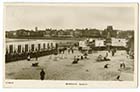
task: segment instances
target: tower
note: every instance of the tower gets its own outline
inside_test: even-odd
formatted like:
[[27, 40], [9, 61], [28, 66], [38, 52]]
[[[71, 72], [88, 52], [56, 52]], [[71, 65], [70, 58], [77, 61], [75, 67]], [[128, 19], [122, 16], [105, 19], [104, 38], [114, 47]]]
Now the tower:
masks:
[[38, 31], [38, 27], [35, 27], [35, 31]]
[[112, 30], [113, 32], [113, 27], [111, 26], [107, 26], [107, 31], [111, 32]]

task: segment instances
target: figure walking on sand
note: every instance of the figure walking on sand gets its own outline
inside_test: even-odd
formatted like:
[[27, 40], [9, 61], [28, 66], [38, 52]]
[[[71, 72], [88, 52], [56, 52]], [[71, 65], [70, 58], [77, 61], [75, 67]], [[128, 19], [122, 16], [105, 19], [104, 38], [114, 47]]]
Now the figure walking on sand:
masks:
[[44, 80], [45, 76], [45, 71], [42, 69], [40, 73], [40, 79], [43, 80]]

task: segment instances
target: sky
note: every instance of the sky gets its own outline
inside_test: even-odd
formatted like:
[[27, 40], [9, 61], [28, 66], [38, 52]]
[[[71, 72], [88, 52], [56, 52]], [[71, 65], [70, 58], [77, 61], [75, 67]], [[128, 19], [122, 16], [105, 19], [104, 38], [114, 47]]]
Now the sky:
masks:
[[34, 30], [36, 26], [39, 29], [44, 29], [48, 28], [57, 29], [73, 29], [80, 28], [78, 29], [89, 28], [94, 28], [103, 30], [104, 29], [109, 25], [112, 25], [114, 29], [123, 30], [134, 30], [134, 16], [135, 18], [134, 12], [134, 8], [132, 7], [117, 7], [119, 6], [111, 7], [106, 7], [90, 5], [82, 6], [81, 4], [80, 6], [76, 5], [71, 6], [71, 5], [47, 5], [24, 5], [20, 4], [22, 5], [6, 5], [4, 8], [4, 29], [7, 31], [21, 29], [25, 29]]

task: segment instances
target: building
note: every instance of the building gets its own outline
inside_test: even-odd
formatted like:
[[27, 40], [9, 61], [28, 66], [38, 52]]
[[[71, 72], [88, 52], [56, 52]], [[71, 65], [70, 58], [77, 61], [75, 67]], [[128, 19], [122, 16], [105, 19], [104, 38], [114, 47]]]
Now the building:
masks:
[[57, 37], [61, 37], [68, 38], [74, 37], [72, 36], [74, 35], [73, 30], [58, 30], [57, 33]]
[[19, 38], [24, 37], [29, 37], [30, 35], [30, 31], [28, 30], [22, 29], [18, 29], [20, 30], [16, 30], [17, 36], [17, 37], [21, 37]]
[[102, 39], [96, 39], [95, 42], [95, 47], [105, 47], [106, 46], [104, 42], [106, 41], [104, 39], [100, 40]]
[[51, 37], [51, 30], [50, 29], [46, 29], [45, 32], [44, 37]]
[[64, 31], [62, 30], [58, 30], [57, 33], [57, 37], [64, 37], [65, 35], [64, 36]]
[[108, 32], [109, 32], [111, 37], [117, 37], [117, 30], [115, 30], [114, 31], [113, 26], [107, 26], [106, 30], [105, 28], [103, 32], [102, 30], [102, 37], [105, 38], [108, 36]]
[[82, 35], [81, 37], [96, 38], [99, 38], [100, 36], [100, 31], [96, 29], [91, 29], [85, 28], [87, 29], [84, 29], [81, 31]]
[[78, 38], [81, 37], [82, 37], [82, 30], [79, 29], [75, 29], [73, 33], [74, 37]]
[[127, 47], [129, 50], [130, 51], [134, 51], [134, 36], [133, 36], [129, 38], [127, 43]]
[[6, 34], [5, 34], [7, 38], [10, 38], [17, 37], [17, 32], [15, 31], [6, 31]]
[[112, 38], [111, 41], [112, 41], [111, 46], [114, 47], [125, 47], [126, 49], [127, 44], [127, 40], [126, 39], [118, 38]]

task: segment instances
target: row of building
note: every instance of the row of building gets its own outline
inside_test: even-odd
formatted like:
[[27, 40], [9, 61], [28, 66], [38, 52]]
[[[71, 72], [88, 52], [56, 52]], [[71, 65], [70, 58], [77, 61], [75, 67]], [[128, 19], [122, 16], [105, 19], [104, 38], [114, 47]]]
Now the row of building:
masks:
[[107, 26], [107, 28], [103, 30], [93, 29], [87, 29], [89, 28], [82, 29], [78, 29], [72, 30], [74, 29], [69, 29], [61, 30], [63, 29], [58, 30], [54, 29], [50, 29], [40, 30], [36, 27], [35, 26], [35, 30], [28, 30], [22, 29], [10, 31], [6, 31], [6, 37], [9, 38], [35, 38], [39, 37], [48, 38], [54, 37], [65, 38], [72, 38], [74, 37], [79, 38], [83, 37], [94, 38], [106, 38], [108, 34], [108, 32], [110, 33], [111, 37], [126, 38], [129, 36], [130, 36], [134, 35], [134, 31], [132, 30], [126, 31], [114, 30], [112, 26]]

